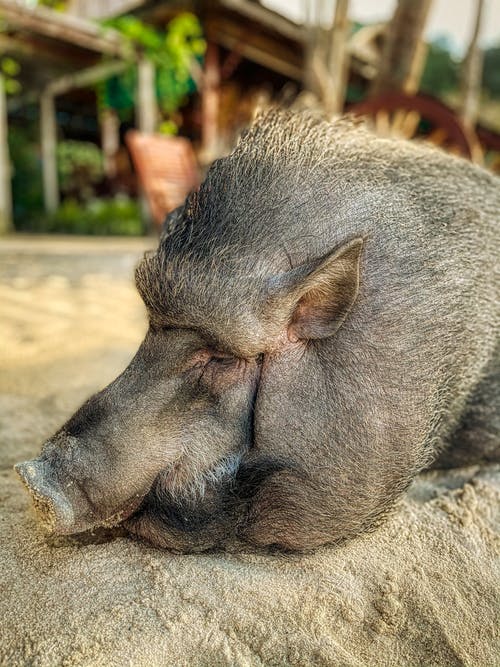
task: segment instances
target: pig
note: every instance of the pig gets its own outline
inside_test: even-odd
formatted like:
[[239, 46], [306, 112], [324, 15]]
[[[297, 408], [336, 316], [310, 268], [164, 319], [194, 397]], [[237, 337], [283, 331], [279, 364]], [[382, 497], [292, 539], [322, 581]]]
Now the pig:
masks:
[[387, 516], [416, 474], [430, 465], [456, 465], [499, 460], [499, 236], [500, 186], [494, 175], [466, 161], [416, 142], [379, 138], [349, 117], [330, 122], [305, 114], [273, 109], [261, 115], [242, 137], [230, 155], [213, 163], [203, 184], [168, 218], [156, 252], [147, 253], [136, 269], [136, 284], [149, 315], [149, 329], [129, 367], [107, 387], [90, 398], [43, 447], [40, 457], [16, 466], [46, 527], [57, 534], [77, 533], [103, 525], [122, 524], [130, 534], [171, 551], [190, 552], [237, 547], [305, 551], [327, 544], [337, 544], [374, 528]]

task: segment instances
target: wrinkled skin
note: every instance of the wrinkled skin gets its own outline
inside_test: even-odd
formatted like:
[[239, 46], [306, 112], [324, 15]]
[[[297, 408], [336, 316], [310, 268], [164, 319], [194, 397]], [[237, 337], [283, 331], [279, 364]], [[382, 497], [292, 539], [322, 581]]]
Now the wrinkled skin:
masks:
[[136, 271], [136, 284], [148, 310], [151, 327], [131, 364], [112, 384], [91, 398], [44, 447], [39, 459], [16, 466], [48, 528], [67, 534], [122, 521], [130, 532], [158, 546], [185, 552], [242, 544], [302, 550], [346, 539], [378, 525], [417, 472], [436, 459], [441, 465], [498, 459], [498, 360], [499, 298], [497, 218], [500, 207], [500, 189], [493, 176], [463, 161], [420, 146], [378, 139], [344, 121], [332, 125], [275, 112], [259, 121], [229, 157], [214, 164], [200, 190], [168, 218], [157, 252], [146, 256]]
[[[56, 526], [57, 532], [74, 532], [126, 517], [136, 510], [160, 473], [168, 466], [165, 483], [173, 492], [195, 484], [206, 466], [211, 469], [226, 457], [228, 467], [234, 466], [236, 457], [249, 449], [249, 425], [259, 370], [257, 361], [236, 360], [208, 348], [205, 341], [192, 330], [165, 330], [151, 328], [129, 367], [107, 388], [89, 399], [52, 439], [46, 443], [38, 461], [44, 475], [48, 474], [76, 511], [66, 523], [61, 519]], [[142, 454], [139, 466], [137, 456], [144, 441], [151, 444]]]

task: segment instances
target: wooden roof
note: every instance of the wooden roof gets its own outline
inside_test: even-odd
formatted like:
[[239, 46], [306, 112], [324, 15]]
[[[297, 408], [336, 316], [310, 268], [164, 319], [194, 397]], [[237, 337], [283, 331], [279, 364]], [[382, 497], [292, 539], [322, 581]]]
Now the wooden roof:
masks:
[[115, 31], [103, 28], [93, 22], [44, 7], [28, 8], [23, 4], [10, 0], [0, 0], [0, 19], [4, 27], [0, 35], [0, 50], [5, 54], [11, 55], [22, 65], [19, 77], [24, 92], [38, 90], [57, 77], [96, 65], [105, 54], [111, 58], [123, 59], [133, 57], [130, 49], [120, 35]]
[[305, 37], [305, 29], [277, 13], [263, 6], [255, 0], [174, 0], [167, 2], [158, 2], [154, 0], [144, 0], [140, 3], [136, 0], [137, 4], [133, 12], [147, 22], [163, 26], [181, 11], [192, 11], [201, 19], [206, 37], [210, 40], [250, 61], [263, 66], [286, 77], [296, 80], [301, 80]]

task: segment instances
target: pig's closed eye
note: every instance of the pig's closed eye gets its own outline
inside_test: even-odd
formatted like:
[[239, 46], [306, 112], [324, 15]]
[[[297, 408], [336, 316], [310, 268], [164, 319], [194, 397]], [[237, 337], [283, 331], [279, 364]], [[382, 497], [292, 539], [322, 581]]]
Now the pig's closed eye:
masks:
[[239, 360], [236, 357], [228, 356], [221, 357], [217, 356], [213, 356], [209, 359], [208, 363], [223, 368], [227, 367], [228, 368], [238, 363]]
[[228, 388], [240, 380], [247, 367], [248, 362], [240, 358], [208, 350], [201, 350], [191, 358], [185, 371], [186, 378], [196, 383], [196, 385], [204, 387], [210, 391], [218, 393]]
[[200, 351], [191, 359], [191, 363], [188, 364], [187, 370], [204, 369], [208, 367], [221, 370], [228, 369], [238, 364], [241, 360], [236, 357], [217, 353], [213, 353], [210, 351]]

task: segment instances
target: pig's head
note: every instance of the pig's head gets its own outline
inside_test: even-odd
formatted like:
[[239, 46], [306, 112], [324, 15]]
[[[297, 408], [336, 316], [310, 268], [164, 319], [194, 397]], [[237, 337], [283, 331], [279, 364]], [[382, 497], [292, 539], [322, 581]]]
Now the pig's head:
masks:
[[[237, 218], [247, 204], [233, 205], [219, 177], [216, 184], [209, 178], [198, 195], [190, 200], [182, 213], [176, 211], [172, 235], [162, 237], [158, 251], [146, 256], [136, 271], [136, 284], [148, 310], [151, 327], [129, 367], [105, 389], [90, 398], [44, 446], [38, 458], [15, 466], [34, 500], [44, 523], [56, 533], [74, 533], [107, 523], [117, 523], [142, 508], [152, 486], [160, 484], [175, 496], [203, 486], [203, 481], [219, 474], [233, 475], [246, 451], [288, 434], [265, 432], [273, 428], [276, 410], [288, 410], [285, 398], [280, 408], [280, 396], [289, 396], [313, 368], [308, 363], [313, 345], [335, 334], [357, 297], [362, 239], [353, 239], [324, 253], [295, 262], [277, 244], [269, 246], [260, 226]], [[308, 411], [306, 392], [301, 407]]]
[[[188, 293], [198, 288], [191, 280], [183, 279], [184, 288], [164, 311], [156, 306], [169, 299], [167, 281], [155, 281], [164, 258], [159, 253], [146, 258], [137, 270], [137, 283], [149, 308], [151, 322], [149, 331], [128, 368], [106, 388], [90, 398], [44, 446], [39, 458], [15, 466], [30, 493], [42, 521], [49, 530], [59, 534], [79, 532], [99, 525], [117, 523], [135, 512], [152, 486], [159, 481], [173, 494], [189, 491], [215, 470], [234, 474], [244, 453], [254, 445], [255, 419], [272, 420], [272, 415], [254, 414], [263, 369], [272, 375], [273, 361], [288, 356], [295, 363], [303, 356], [305, 341], [333, 334], [355, 299], [361, 241], [354, 241], [321, 262], [266, 280], [258, 310], [227, 305], [216, 314], [212, 303], [198, 304], [191, 312]], [[265, 412], [266, 398], [259, 399], [259, 410]], [[201, 280], [204, 272], [193, 272], [190, 277]], [[217, 317], [221, 328], [216, 332]]]
[[151, 327], [136, 355], [126, 370], [104, 390], [90, 398], [44, 446], [41, 454], [37, 459], [16, 465], [16, 469], [33, 497], [35, 506], [44, 524], [56, 533], [78, 532], [103, 523], [116, 523], [136, 510], [153, 483], [163, 471], [166, 485], [174, 492], [196, 484], [202, 474], [224, 461], [228, 468], [236, 464], [238, 455], [249, 446], [250, 415], [259, 369], [258, 359], [237, 359], [212, 347], [194, 330]]

